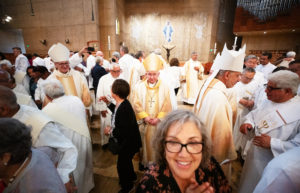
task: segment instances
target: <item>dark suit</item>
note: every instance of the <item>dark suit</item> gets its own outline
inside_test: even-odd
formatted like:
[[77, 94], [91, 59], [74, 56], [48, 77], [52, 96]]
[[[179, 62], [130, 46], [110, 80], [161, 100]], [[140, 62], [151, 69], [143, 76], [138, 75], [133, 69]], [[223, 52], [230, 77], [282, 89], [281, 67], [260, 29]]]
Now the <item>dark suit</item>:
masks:
[[[135, 115], [134, 111], [129, 101], [126, 98], [119, 106], [116, 112], [115, 117], [115, 127], [113, 130], [113, 136], [117, 138], [118, 141], [121, 146], [121, 150], [118, 156], [117, 167], [120, 183], [122, 189], [129, 189], [133, 186], [133, 182], [136, 178], [133, 167], [132, 163], [132, 159], [135, 153], [138, 152], [142, 144], [139, 129]], [[114, 112], [115, 106], [112, 104], [108, 106], [112, 112]]]

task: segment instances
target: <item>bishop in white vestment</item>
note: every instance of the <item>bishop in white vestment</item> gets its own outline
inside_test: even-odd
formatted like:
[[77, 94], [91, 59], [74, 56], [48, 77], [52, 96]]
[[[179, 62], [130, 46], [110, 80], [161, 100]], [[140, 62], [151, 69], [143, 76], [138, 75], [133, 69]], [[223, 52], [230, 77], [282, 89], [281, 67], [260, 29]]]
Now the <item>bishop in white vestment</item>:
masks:
[[227, 88], [232, 88], [240, 79], [240, 75], [242, 71], [243, 61], [245, 54], [245, 46], [238, 51], [228, 50], [225, 44], [221, 57], [219, 54], [214, 63], [215, 68], [212, 75], [210, 75], [199, 92], [194, 108], [194, 112], [200, 119], [204, 123], [205, 129], [204, 131], [210, 139], [212, 143], [211, 148], [211, 153], [219, 163], [223, 164], [228, 163], [222, 167], [228, 179], [231, 177], [231, 169], [230, 160], [235, 160], [237, 157], [233, 141], [232, 130], [235, 119], [236, 109], [236, 100], [234, 92], [230, 92]]
[[56, 79], [60, 81], [64, 87], [66, 95], [70, 95], [79, 97], [82, 101], [85, 106], [85, 107], [89, 107], [92, 102], [92, 101], [91, 97], [86, 78], [79, 72], [71, 68], [70, 69], [69, 63], [75, 63], [77, 63], [71, 60], [75, 60], [82, 61], [81, 54], [86, 50], [82, 49], [79, 53], [74, 54], [71, 58], [69, 58], [69, 49], [63, 45], [59, 43], [54, 45], [49, 49], [48, 53], [52, 60], [54, 61], [56, 69], [54, 71], [48, 78], [48, 79], [52, 79], [52, 78]]
[[144, 65], [147, 72], [146, 75], [146, 80], [142, 81], [136, 85], [133, 92], [132, 101], [133, 107], [139, 124], [142, 141], [143, 155], [142, 162], [145, 166], [150, 163], [154, 161], [154, 153], [151, 145], [152, 137], [155, 132], [157, 125], [160, 121], [166, 114], [172, 110], [172, 106], [170, 96], [170, 88], [159, 79], [159, 71], [162, 66], [161, 60], [156, 55], [152, 53], [144, 60]]

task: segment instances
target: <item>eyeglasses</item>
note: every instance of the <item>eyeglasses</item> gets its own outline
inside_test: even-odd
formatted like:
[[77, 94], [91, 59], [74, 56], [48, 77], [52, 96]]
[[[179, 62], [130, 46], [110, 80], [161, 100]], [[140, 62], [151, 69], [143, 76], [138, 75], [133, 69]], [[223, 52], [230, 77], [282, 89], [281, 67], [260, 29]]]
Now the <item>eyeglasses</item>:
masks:
[[111, 72], [116, 73], [120, 73], [122, 71], [120, 70], [111, 70]]
[[283, 88], [281, 88], [273, 87], [266, 84], [264, 84], [264, 86], [268, 91], [279, 90]]
[[167, 151], [173, 153], [177, 153], [181, 152], [183, 147], [185, 147], [188, 153], [194, 154], [198, 154], [202, 152], [202, 148], [204, 144], [203, 142], [193, 142], [185, 144], [182, 144], [178, 142], [170, 141], [165, 141], [165, 146]]

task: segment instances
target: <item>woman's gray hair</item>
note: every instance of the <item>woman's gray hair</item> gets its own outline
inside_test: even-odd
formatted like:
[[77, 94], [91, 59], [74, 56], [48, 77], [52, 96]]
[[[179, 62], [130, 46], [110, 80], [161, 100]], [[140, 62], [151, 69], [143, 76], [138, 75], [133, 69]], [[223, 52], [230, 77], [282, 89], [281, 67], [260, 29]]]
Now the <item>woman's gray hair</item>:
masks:
[[60, 97], [66, 94], [65, 93], [65, 92], [62, 84], [56, 79], [51, 78], [53, 79], [47, 79], [42, 85], [43, 90], [45, 94], [46, 95], [53, 99], [59, 98]]
[[170, 127], [174, 125], [178, 126], [179, 129], [182, 129], [182, 125], [187, 122], [193, 122], [199, 130], [202, 135], [203, 148], [202, 151], [202, 158], [200, 166], [203, 168], [205, 168], [210, 160], [210, 142], [207, 137], [205, 133], [205, 129], [203, 125], [200, 121], [198, 117], [192, 112], [187, 110], [179, 109], [181, 110], [175, 110], [169, 113], [159, 124], [153, 137], [152, 143], [152, 147], [154, 148], [155, 155], [155, 159], [156, 163], [163, 166], [167, 166], [167, 161], [165, 157], [165, 139], [168, 131]]
[[290, 88], [295, 96], [297, 93], [298, 87], [300, 82], [299, 78], [297, 74], [288, 70], [281, 70], [274, 73], [269, 74], [268, 79], [268, 80], [276, 84], [276, 87], [285, 89]]

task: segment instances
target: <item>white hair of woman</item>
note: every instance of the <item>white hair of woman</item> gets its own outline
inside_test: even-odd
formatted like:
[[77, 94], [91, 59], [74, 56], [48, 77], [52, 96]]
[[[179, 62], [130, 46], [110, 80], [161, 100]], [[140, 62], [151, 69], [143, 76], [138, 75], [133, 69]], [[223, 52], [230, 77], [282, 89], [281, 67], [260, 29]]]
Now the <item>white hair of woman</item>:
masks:
[[42, 85], [43, 90], [46, 96], [51, 97], [49, 98], [55, 99], [65, 95], [65, 92], [62, 84], [56, 79], [47, 79]]
[[288, 53], [287, 51], [286, 57], [289, 58], [295, 58], [296, 54], [297, 53], [293, 51], [289, 51]]
[[290, 88], [295, 95], [297, 94], [298, 87], [300, 82], [299, 78], [297, 74], [288, 70], [282, 70], [278, 71], [269, 75], [268, 78], [269, 81], [276, 84], [276, 87], [285, 89]]

